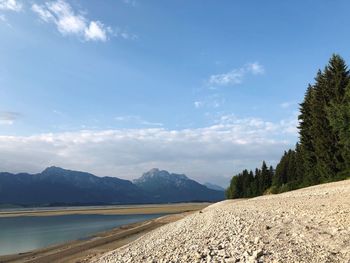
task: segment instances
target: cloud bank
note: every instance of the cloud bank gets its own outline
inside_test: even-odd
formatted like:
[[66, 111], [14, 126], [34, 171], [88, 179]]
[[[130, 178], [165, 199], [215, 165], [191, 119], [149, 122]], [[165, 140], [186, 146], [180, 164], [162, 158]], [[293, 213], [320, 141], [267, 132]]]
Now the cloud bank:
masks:
[[32, 136], [0, 136], [0, 170], [4, 171], [19, 172], [23, 171], [37, 172], [50, 165], [57, 165], [67, 168], [88, 171], [100, 176], [117, 176], [122, 178], [131, 179], [139, 176], [146, 170], [156, 167], [174, 172], [184, 173], [202, 182], [208, 181], [225, 185], [233, 174], [243, 168], [253, 168], [264, 160], [275, 163], [280, 157], [282, 152], [292, 146], [296, 140], [296, 120], [292, 119], [274, 123], [255, 118], [240, 119], [231, 114], [220, 118], [215, 125], [194, 129], [172, 130], [161, 128], [111, 130], [96, 131], [86, 130], [74, 132], [40, 134]]

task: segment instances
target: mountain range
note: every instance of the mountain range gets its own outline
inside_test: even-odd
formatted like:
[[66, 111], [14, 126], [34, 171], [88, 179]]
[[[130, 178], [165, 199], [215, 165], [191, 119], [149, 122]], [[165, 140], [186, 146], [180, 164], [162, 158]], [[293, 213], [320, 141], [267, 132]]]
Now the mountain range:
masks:
[[139, 178], [133, 181], [125, 180], [114, 177], [99, 177], [89, 173], [69, 170], [53, 166], [46, 169], [40, 173], [36, 174], [21, 173], [17, 174], [5, 173], [0, 173], [0, 204], [6, 204], [27, 206], [75, 205], [130, 204], [183, 202], [200, 201], [207, 201], [212, 202], [224, 199], [224, 191], [211, 189], [193, 180], [182, 174], [176, 174], [155, 168], [145, 173]]
[[207, 182], [202, 185], [205, 185], [207, 188], [220, 191], [224, 191], [226, 190], [222, 187], [215, 184], [214, 184]]

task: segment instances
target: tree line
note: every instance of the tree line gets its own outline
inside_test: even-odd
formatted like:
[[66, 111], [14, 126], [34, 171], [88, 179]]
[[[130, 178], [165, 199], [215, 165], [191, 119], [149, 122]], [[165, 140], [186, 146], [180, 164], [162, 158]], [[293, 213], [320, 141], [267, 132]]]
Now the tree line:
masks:
[[268, 169], [264, 160], [260, 169], [255, 169], [255, 172], [246, 170], [232, 177], [230, 184], [226, 191], [227, 198], [237, 198], [252, 197], [268, 193], [278, 193], [296, 189], [317, 184], [335, 181], [344, 179], [350, 177], [350, 74], [347, 66], [344, 60], [338, 55], [333, 55], [324, 69], [318, 71], [314, 84], [308, 86], [303, 101], [300, 105], [299, 124], [299, 140], [294, 149], [287, 150], [281, 158], [275, 169], [271, 165]]

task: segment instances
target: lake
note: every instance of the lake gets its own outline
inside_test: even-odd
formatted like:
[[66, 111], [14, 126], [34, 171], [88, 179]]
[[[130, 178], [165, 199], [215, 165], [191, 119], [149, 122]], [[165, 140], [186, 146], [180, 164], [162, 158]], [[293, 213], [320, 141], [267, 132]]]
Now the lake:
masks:
[[44, 247], [69, 241], [87, 238], [97, 233], [115, 228], [124, 225], [143, 221], [159, 217], [165, 214], [119, 215], [106, 215], [89, 214], [85, 215], [70, 215], [48, 216], [29, 216], [7, 217], [0, 217], [0, 255], [5, 255], [25, 252]]

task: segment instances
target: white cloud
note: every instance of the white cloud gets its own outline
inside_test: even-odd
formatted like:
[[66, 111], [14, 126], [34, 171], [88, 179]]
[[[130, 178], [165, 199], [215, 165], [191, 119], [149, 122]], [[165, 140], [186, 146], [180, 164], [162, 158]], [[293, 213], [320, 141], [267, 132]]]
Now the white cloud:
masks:
[[1, 22], [7, 25], [7, 26], [11, 27], [11, 25], [8, 21], [6, 16], [2, 14], [0, 14], [0, 22]]
[[265, 72], [265, 71], [264, 67], [257, 62], [253, 62], [255, 63], [249, 63], [246, 67], [247, 71], [252, 73], [253, 74], [257, 75], [260, 74], [264, 74]]
[[[298, 131], [297, 129], [298, 123], [298, 112], [294, 112], [291, 117], [287, 119], [283, 119], [278, 122], [274, 122], [266, 121], [260, 118], [238, 118], [235, 114], [223, 115], [219, 117], [215, 122], [221, 125], [237, 126], [245, 129], [240, 132], [247, 132], [252, 136], [257, 132], [260, 137], [266, 138], [272, 136], [276, 139], [279, 135], [283, 139], [287, 135], [296, 136]], [[252, 139], [248, 137], [249, 140]]]
[[8, 27], [12, 27], [12, 26], [9, 22], [7, 18], [4, 14], [0, 14], [0, 23], [2, 23], [8, 26]]
[[0, 119], [0, 125], [13, 125], [14, 124], [14, 120], [6, 120]]
[[214, 85], [233, 85], [240, 84], [242, 81], [244, 74], [245, 76], [245, 72], [241, 67], [240, 69], [236, 69], [232, 70], [229, 72], [221, 74], [211, 75], [209, 79], [209, 84]]
[[0, 112], [0, 125], [13, 125], [15, 121], [19, 118], [20, 118], [21, 114], [16, 112]]
[[35, 4], [33, 4], [32, 7], [32, 11], [33, 11], [38, 14], [41, 19], [46, 22], [54, 22], [55, 20], [55, 19], [51, 12], [46, 9], [45, 7]]
[[117, 29], [113, 30], [113, 35], [116, 37], [121, 38], [127, 40], [134, 40], [138, 39], [138, 36], [135, 34], [130, 33], [125, 30], [124, 30], [120, 28], [115, 28]]
[[82, 12], [75, 12], [71, 6], [67, 2], [63, 0], [58, 0], [56, 1], [46, 2], [42, 5], [34, 4], [32, 6], [32, 11], [36, 13], [42, 21], [49, 23], [54, 23], [59, 31], [62, 35], [75, 35], [87, 41], [101, 41], [105, 42], [112, 33], [112, 29], [109, 27], [104, 25], [103, 22], [90, 20], [83, 15]]
[[106, 41], [107, 39], [107, 32], [109, 31], [104, 29], [104, 25], [100, 22], [91, 21], [89, 27], [85, 29], [85, 36], [87, 40], [99, 40]]
[[194, 104], [195, 108], [199, 108], [203, 107], [205, 103], [202, 101], [195, 101]]
[[241, 84], [242, 83], [244, 78], [247, 74], [251, 74], [255, 75], [264, 74], [265, 71], [263, 66], [257, 62], [253, 62], [255, 63], [249, 63], [242, 67], [237, 69], [234, 69], [226, 73], [211, 75], [209, 78], [208, 83], [209, 85], [220, 86], [224, 86]]
[[207, 108], [214, 108], [214, 109], [218, 108], [224, 104], [224, 99], [220, 98], [218, 99], [206, 98], [205, 100], [201, 101], [195, 101], [194, 104], [195, 108], [197, 108], [197, 109], [206, 107]]
[[199, 181], [208, 181], [220, 183], [227, 182], [232, 175], [244, 168], [255, 168], [263, 159], [273, 164], [278, 161], [283, 151], [294, 145], [296, 137], [289, 128], [291, 124], [287, 121], [282, 121], [275, 123], [256, 118], [250, 118], [240, 119], [232, 115], [227, 115], [219, 118], [216, 124], [203, 128], [175, 130], [170, 130], [162, 128], [151, 128], [93, 131], [85, 130], [74, 132], [40, 134], [31, 136], [0, 136], [0, 171], [6, 171], [17, 172], [22, 171], [37, 172], [50, 165], [54, 165], [91, 172], [101, 176], [115, 176], [130, 179], [140, 176], [143, 172], [151, 168], [156, 167], [186, 174]]
[[22, 10], [23, 6], [19, 1], [15, 0], [0, 0], [0, 10], [2, 10], [13, 11], [18, 12]]
[[213, 108], [215, 109], [221, 107], [224, 103], [225, 105], [225, 98], [223, 97], [219, 94], [213, 94], [202, 98], [198, 100], [193, 103], [195, 108], [199, 109], [200, 108]]

